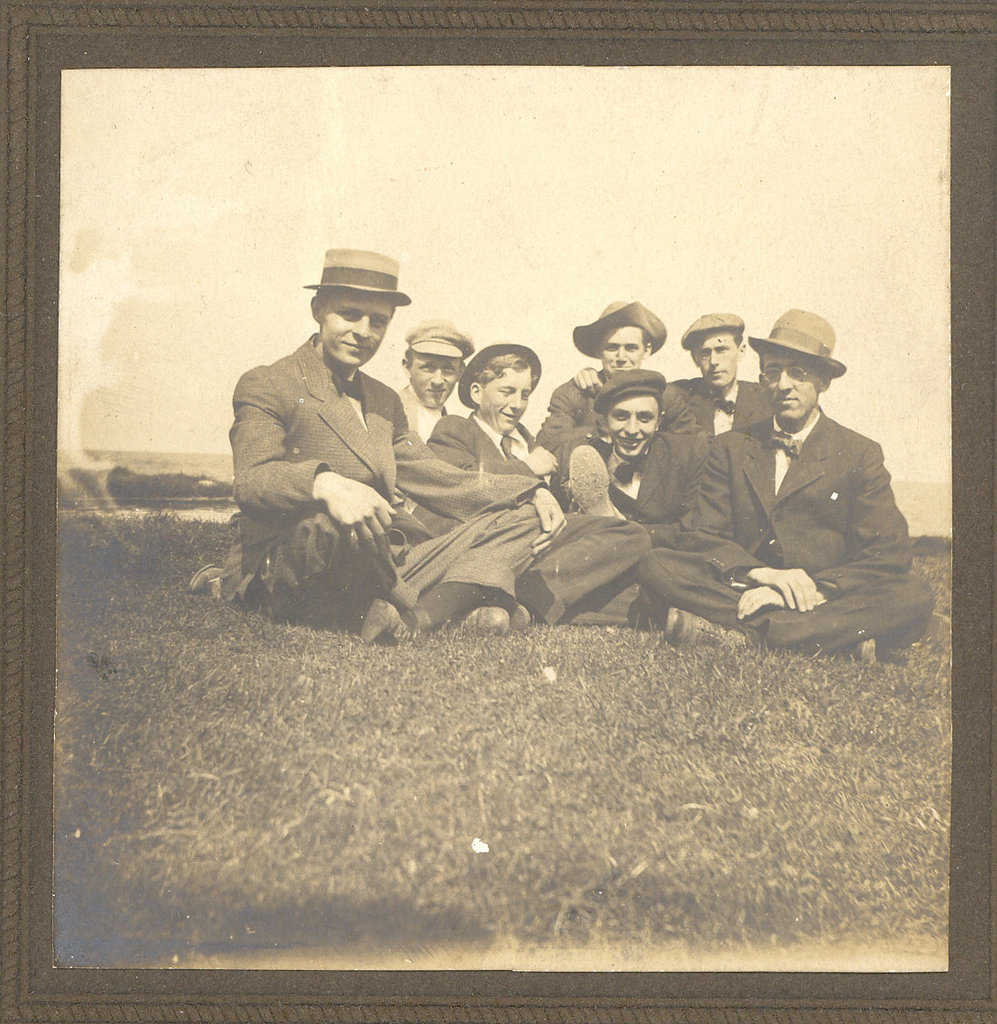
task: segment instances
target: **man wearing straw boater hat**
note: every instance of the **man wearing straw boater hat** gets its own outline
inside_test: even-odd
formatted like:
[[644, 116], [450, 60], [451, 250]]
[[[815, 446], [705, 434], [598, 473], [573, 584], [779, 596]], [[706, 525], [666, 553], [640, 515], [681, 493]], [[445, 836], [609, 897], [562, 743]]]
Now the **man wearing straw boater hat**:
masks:
[[738, 631], [762, 646], [795, 649], [809, 654], [849, 652], [864, 662], [873, 661], [878, 651], [906, 646], [920, 636], [930, 617], [934, 599], [926, 583], [909, 575], [911, 555], [907, 524], [896, 505], [879, 445], [831, 420], [820, 408], [819, 398], [847, 368], [833, 356], [835, 334], [829, 322], [812, 313], [792, 309], [778, 319], [768, 337], [749, 339], [760, 358], [761, 376], [775, 415], [743, 432], [727, 432], [712, 443], [695, 523], [676, 538], [676, 550], [656, 549], [641, 567], [641, 581], [648, 599], [668, 608], [665, 636], [675, 643], [694, 637], [703, 619]]
[[765, 389], [758, 383], [738, 379], [737, 370], [745, 351], [744, 320], [735, 314], [714, 314], [699, 317], [682, 336], [681, 346], [689, 352], [701, 375], [693, 379], [674, 381], [683, 390], [698, 424], [710, 437], [718, 436], [730, 430], [744, 430], [752, 423], [771, 416], [772, 412]]
[[[563, 446], [581, 440], [594, 431], [602, 435], [604, 424], [594, 409], [596, 394], [618, 373], [640, 367], [646, 357], [659, 351], [666, 341], [667, 331], [661, 320], [641, 303], [617, 301], [609, 304], [596, 321], [574, 328], [573, 335], [575, 347], [585, 355], [602, 363], [600, 370], [589, 367], [582, 368], [573, 379], [557, 387], [551, 395], [547, 417], [537, 435], [537, 446], [559, 457]], [[662, 426], [691, 433], [698, 429], [683, 392], [671, 383], [662, 392]]]
[[[278, 620], [357, 629], [367, 642], [431, 630], [448, 621], [465, 619], [467, 627], [489, 634], [507, 630], [516, 576], [550, 545], [565, 523], [558, 504], [538, 479], [465, 473], [436, 458], [409, 427], [397, 393], [359, 370], [377, 351], [396, 308], [411, 301], [398, 287], [398, 262], [377, 253], [357, 250], [330, 249], [310, 307], [319, 330], [291, 355], [243, 374], [235, 390], [231, 438], [239, 531], [223, 571], [209, 566], [195, 574], [189, 589], [214, 593]], [[402, 507], [405, 496], [455, 521], [446, 537], [435, 538]]]

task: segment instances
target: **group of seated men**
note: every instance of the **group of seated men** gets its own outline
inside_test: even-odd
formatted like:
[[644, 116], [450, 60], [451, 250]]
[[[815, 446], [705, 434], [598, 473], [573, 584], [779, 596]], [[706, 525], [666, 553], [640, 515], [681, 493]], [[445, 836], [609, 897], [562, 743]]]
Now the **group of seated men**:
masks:
[[[612, 302], [594, 322], [574, 328], [574, 346], [602, 368], [585, 367], [552, 392], [548, 415], [535, 438], [520, 422], [543, 371], [537, 354], [525, 344], [502, 343], [480, 348], [448, 321], [425, 321], [409, 333], [402, 362], [410, 382], [399, 394], [359, 369], [377, 353], [396, 308], [412, 301], [398, 289], [399, 263], [375, 252], [329, 250], [310, 306], [319, 330], [287, 357], [245, 373], [236, 386], [231, 434], [238, 532], [224, 566], [199, 569], [189, 585], [281, 621], [354, 630], [367, 642], [395, 641], [454, 622], [473, 634], [498, 635], [536, 623], [652, 625], [677, 645], [707, 631], [756, 648], [785, 647], [811, 654], [850, 653], [864, 662], [910, 644], [924, 632], [934, 606], [929, 586], [912, 575], [907, 523], [896, 505], [879, 445], [831, 420], [820, 408], [819, 397], [846, 369], [833, 355], [836, 338], [829, 322], [812, 313], [791, 309], [765, 337], [745, 339], [742, 319], [725, 313], [702, 316], [681, 337], [700, 376], [671, 383], [641, 364], [666, 342], [666, 326], [640, 302]], [[747, 342], [759, 354], [759, 384], [736, 378]], [[446, 406], [455, 391], [466, 416]]]

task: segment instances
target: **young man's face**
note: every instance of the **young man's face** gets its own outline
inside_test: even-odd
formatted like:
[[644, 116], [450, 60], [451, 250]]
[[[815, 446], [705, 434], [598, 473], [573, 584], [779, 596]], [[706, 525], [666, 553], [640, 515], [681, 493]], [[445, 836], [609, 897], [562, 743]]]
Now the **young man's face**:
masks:
[[635, 395], [615, 403], [610, 409], [606, 417], [607, 428], [616, 453], [622, 460], [633, 460], [645, 452], [656, 430], [660, 417], [659, 401], [652, 395]]
[[780, 352], [763, 352], [760, 356], [761, 367], [760, 380], [768, 392], [777, 422], [782, 429], [793, 433], [803, 428], [817, 408], [820, 394], [828, 387], [828, 379], [804, 356]]
[[439, 410], [450, 396], [460, 377], [462, 363], [459, 358], [433, 354], [423, 354], [416, 352], [409, 352], [404, 366], [409, 376], [410, 384], [420, 404], [429, 410]]
[[318, 334], [326, 361], [348, 376], [365, 363], [377, 352], [395, 309], [392, 299], [384, 296], [344, 289], [321, 290], [314, 298], [312, 304], [313, 315], [319, 327]]
[[720, 330], [701, 335], [692, 350], [691, 354], [708, 386], [713, 393], [719, 395], [726, 393], [736, 380], [739, 361], [744, 352], [744, 341], [739, 342], [736, 332]]
[[516, 427], [526, 409], [533, 387], [532, 372], [528, 369], [517, 370], [509, 368], [505, 370], [500, 376], [482, 384], [476, 382], [471, 384], [469, 390], [470, 397], [477, 405], [476, 415], [495, 431], [504, 436], [510, 434]]
[[639, 368], [645, 356], [649, 353], [650, 347], [645, 338], [644, 332], [640, 328], [633, 326], [623, 326], [607, 335], [600, 348], [599, 354], [606, 376], [610, 379], [618, 373], [624, 370]]

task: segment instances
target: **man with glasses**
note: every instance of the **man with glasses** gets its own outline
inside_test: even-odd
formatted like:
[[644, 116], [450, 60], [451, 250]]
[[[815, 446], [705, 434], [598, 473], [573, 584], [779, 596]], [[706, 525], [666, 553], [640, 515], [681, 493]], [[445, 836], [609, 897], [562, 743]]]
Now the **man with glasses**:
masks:
[[759, 646], [795, 649], [808, 654], [850, 652], [862, 662], [874, 661], [878, 651], [903, 647], [920, 637], [930, 617], [934, 601], [927, 583], [910, 575], [911, 555], [907, 524], [896, 505], [879, 445], [831, 420], [820, 408], [819, 397], [847, 368], [832, 356], [836, 336], [829, 322], [814, 314], [794, 309], [779, 318], [768, 337], [749, 339], [760, 358], [762, 380], [775, 415], [750, 427], [746, 433], [728, 432], [712, 443], [697, 514], [677, 537], [674, 550], [656, 548], [642, 566], [640, 577], [648, 600], [668, 607], [665, 635], [673, 644], [693, 638], [705, 619], [742, 634]]

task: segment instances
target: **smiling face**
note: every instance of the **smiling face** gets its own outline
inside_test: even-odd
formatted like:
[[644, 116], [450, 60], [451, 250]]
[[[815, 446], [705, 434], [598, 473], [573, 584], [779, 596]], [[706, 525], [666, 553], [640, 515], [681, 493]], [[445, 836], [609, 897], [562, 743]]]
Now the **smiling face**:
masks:
[[648, 394], [641, 394], [623, 398], [609, 409], [606, 418], [607, 428], [616, 454], [620, 458], [628, 461], [636, 458], [645, 452], [657, 428], [660, 418], [659, 402], [655, 396]]
[[643, 360], [650, 350], [650, 346], [642, 329], [635, 326], [623, 326], [607, 334], [600, 348], [599, 355], [607, 378], [610, 379], [618, 373], [624, 370], [639, 368]]
[[829, 380], [819, 367], [805, 356], [777, 350], [761, 350], [760, 355], [761, 372], [760, 381], [767, 390], [775, 415], [776, 421], [783, 430], [794, 433], [804, 428], [815, 414], [818, 407], [820, 394], [828, 388]]
[[377, 352], [396, 307], [392, 299], [381, 295], [338, 288], [321, 289], [312, 300], [312, 313], [319, 327], [318, 336], [326, 363], [337, 372], [348, 377], [360, 366], [364, 365]]
[[699, 335], [696, 343], [692, 349], [691, 354], [711, 392], [718, 396], [725, 395], [736, 379], [738, 364], [745, 350], [744, 343], [735, 331], [727, 330], [718, 330]]
[[509, 434], [515, 429], [527, 407], [533, 388], [533, 376], [529, 367], [517, 368], [511, 367], [500, 371], [498, 375], [483, 383], [473, 382], [468, 390], [471, 399], [477, 406], [476, 415], [496, 432], [504, 436]]
[[412, 389], [421, 405], [430, 410], [439, 410], [449, 397], [457, 383], [461, 372], [462, 362], [459, 358], [440, 355], [413, 352], [408, 353], [403, 364], [408, 374]]

